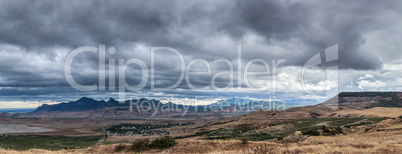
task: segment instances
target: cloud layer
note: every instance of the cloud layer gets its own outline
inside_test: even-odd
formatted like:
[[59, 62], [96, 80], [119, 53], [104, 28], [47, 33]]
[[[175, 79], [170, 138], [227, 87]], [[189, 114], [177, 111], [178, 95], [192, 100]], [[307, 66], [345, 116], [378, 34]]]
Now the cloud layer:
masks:
[[[110, 1], [0, 1], [0, 94], [4, 101], [13, 100], [17, 98], [50, 97], [54, 100], [64, 101], [58, 96], [77, 96], [77, 94], [98, 96], [113, 95], [112, 93], [95, 91], [86, 93], [81, 93], [70, 86], [64, 77], [64, 61], [71, 51], [82, 46], [97, 46], [105, 43], [106, 48], [115, 47], [116, 54], [107, 53], [105, 65], [109, 65], [108, 59], [122, 59], [126, 61], [133, 58], [138, 58], [144, 61], [147, 66], [151, 66], [150, 48], [157, 46], [171, 47], [180, 51], [187, 65], [192, 59], [205, 59], [212, 67], [212, 75], [199, 75], [191, 76], [190, 81], [197, 89], [191, 89], [184, 80], [175, 90], [163, 91], [163, 95], [174, 94], [186, 98], [196, 95], [214, 96], [253, 95], [260, 97], [265, 94], [271, 94], [273, 90], [256, 92], [250, 91], [243, 81], [239, 86], [235, 69], [233, 79], [234, 87], [242, 86], [245, 90], [241, 91], [223, 89], [232, 82], [229, 75], [224, 75], [217, 78], [215, 83], [219, 90], [211, 88], [211, 80], [214, 74], [229, 70], [230, 66], [224, 63], [213, 63], [218, 59], [226, 59], [233, 63], [233, 67], [237, 68], [237, 45], [241, 43], [243, 68], [246, 63], [254, 59], [263, 59], [271, 64], [271, 60], [287, 59], [278, 69], [276, 84], [278, 93], [285, 98], [301, 96], [305, 96], [305, 91], [301, 86], [300, 69], [311, 57], [335, 44], [339, 45], [339, 62], [340, 73], [339, 90], [398, 90], [396, 86], [402, 84], [394, 68], [402, 63], [399, 44], [402, 24], [400, 17], [402, 6], [401, 2], [377, 1], [329, 2], [312, 0], [300, 2], [291, 0], [280, 1]], [[158, 53], [155, 57], [155, 87], [164, 87], [174, 84], [180, 76], [179, 58], [171, 53]], [[79, 83], [85, 85], [98, 84], [98, 54], [86, 53], [76, 57], [72, 64], [73, 77]], [[141, 79], [139, 67], [129, 67], [125, 78], [129, 84], [138, 84]], [[256, 76], [250, 81], [255, 85], [260, 86], [272, 83], [272, 74], [268, 76]], [[325, 79], [312, 74], [310, 87], [322, 85]], [[192, 71], [205, 71], [205, 66], [198, 63], [191, 68]], [[154, 92], [150, 92], [150, 80], [143, 90], [146, 96], [153, 96]], [[261, 71], [265, 70], [260, 63], [252, 66], [251, 70]], [[388, 84], [395, 80], [398, 84]]]

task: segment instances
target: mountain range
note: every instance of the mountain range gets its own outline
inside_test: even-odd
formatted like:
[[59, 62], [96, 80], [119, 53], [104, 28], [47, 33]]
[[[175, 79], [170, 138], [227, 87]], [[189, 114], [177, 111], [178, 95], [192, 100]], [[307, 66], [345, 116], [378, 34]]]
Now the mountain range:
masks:
[[[58, 117], [95, 117], [99, 118], [103, 117], [112, 118], [124, 118], [147, 117], [153, 116], [174, 117], [181, 117], [185, 116], [189, 117], [204, 116], [225, 116], [225, 114], [229, 116], [235, 116], [257, 110], [277, 110], [296, 111], [308, 109], [317, 110], [317, 112], [322, 109], [326, 110], [337, 110], [356, 109], [358, 110], [376, 107], [402, 107], [402, 92], [343, 92], [326, 101], [317, 105], [301, 107], [296, 107], [301, 105], [299, 104], [288, 104], [284, 105], [284, 102], [272, 101], [257, 101], [251, 100], [247, 101], [242, 98], [236, 100], [235, 98], [225, 100], [221, 100], [209, 105], [202, 105], [198, 106], [190, 105], [184, 105], [172, 103], [162, 103], [161, 101], [153, 99], [149, 100], [144, 98], [137, 100], [118, 101], [112, 98], [106, 101], [104, 100], [97, 100], [85, 97], [79, 99], [79, 100], [50, 105], [44, 104], [36, 109], [32, 112], [27, 114], [17, 114], [21, 116]], [[10, 114], [2, 114], [3, 116]]]

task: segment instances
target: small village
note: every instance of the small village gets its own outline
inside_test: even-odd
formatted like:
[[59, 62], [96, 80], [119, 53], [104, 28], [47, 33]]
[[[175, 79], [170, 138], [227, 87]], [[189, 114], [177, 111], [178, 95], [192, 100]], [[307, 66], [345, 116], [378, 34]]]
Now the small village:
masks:
[[172, 128], [172, 127], [189, 125], [195, 123], [187, 123], [167, 124], [156, 125], [148, 124], [140, 124], [136, 123], [136, 124], [123, 123], [118, 125], [114, 125], [106, 129], [108, 131], [107, 133], [108, 135], [117, 136], [126, 136], [141, 135], [145, 136], [154, 135], [170, 135], [171, 133], [168, 128]]

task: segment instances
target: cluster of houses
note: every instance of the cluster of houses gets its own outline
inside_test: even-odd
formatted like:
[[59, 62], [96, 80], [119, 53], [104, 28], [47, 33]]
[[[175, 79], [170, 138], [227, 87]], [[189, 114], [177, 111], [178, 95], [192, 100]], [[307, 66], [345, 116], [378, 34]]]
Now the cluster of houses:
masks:
[[141, 135], [145, 136], [152, 135], [170, 135], [170, 132], [168, 131], [154, 130], [156, 131], [142, 131], [138, 132], [134, 131], [126, 131], [125, 133], [121, 133], [113, 132], [115, 133], [108, 132], [108, 135], [117, 136], [126, 136]]
[[152, 135], [169, 135], [172, 133], [166, 128], [171, 128], [171, 127], [187, 125], [191, 124], [193, 123], [189, 123], [169, 124], [154, 125], [148, 124], [133, 124], [123, 123], [118, 125], [114, 125], [105, 130], [107, 130], [108, 131], [107, 135], [118, 136], [126, 136], [141, 135], [145, 136]]

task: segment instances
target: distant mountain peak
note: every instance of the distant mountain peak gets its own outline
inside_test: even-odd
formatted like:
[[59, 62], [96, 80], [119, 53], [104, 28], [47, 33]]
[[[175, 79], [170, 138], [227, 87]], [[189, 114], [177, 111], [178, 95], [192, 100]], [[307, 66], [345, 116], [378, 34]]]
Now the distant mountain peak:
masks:
[[110, 97], [112, 98], [109, 98], [107, 102], [117, 102], [114, 98]]
[[86, 97], [84, 97], [80, 98], [78, 101], [77, 99], [78, 102], [87, 101], [94, 101], [94, 99]]

